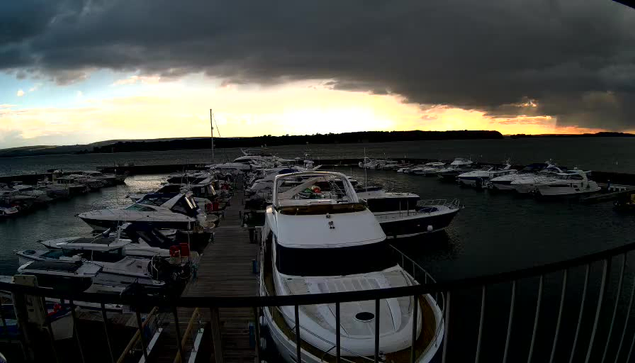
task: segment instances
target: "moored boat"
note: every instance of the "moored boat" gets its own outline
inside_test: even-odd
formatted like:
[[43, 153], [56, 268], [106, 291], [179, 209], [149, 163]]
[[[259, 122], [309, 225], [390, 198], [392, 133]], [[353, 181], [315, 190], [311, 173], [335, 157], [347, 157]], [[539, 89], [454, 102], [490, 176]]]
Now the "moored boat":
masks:
[[[385, 243], [386, 237], [374, 216], [359, 200], [352, 186], [342, 173], [306, 172], [277, 176], [272, 205], [267, 208], [261, 260], [261, 295], [279, 296], [367, 290], [417, 285], [416, 279], [385, 255], [391, 247]], [[339, 303], [342, 314], [336, 327], [335, 304], [324, 304], [298, 307], [298, 322], [292, 306], [270, 307], [263, 310], [263, 321], [284, 360], [290, 363], [296, 361], [297, 344], [293, 329], [300, 330], [302, 362], [322, 362], [334, 360], [338, 331], [342, 359], [348, 361], [371, 361], [375, 350], [375, 321], [380, 320], [379, 349], [388, 362], [410, 362], [412, 335], [415, 330], [415, 361], [425, 363], [431, 361], [440, 345], [443, 335], [443, 323], [441, 309], [429, 294], [419, 298], [403, 297], [380, 300], [380, 316], [375, 316], [374, 301], [363, 302]], [[303, 180], [301, 184], [285, 188], [285, 181]], [[413, 313], [416, 308], [421, 314]]]

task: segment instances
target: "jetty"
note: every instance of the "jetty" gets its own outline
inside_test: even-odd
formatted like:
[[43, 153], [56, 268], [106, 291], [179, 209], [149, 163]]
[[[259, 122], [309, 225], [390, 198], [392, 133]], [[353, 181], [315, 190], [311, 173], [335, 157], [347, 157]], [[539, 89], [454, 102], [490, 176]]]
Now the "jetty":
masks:
[[[182, 297], [245, 297], [258, 295], [258, 276], [253, 267], [258, 256], [258, 244], [249, 242], [248, 234], [241, 223], [244, 190], [239, 179], [235, 193], [225, 211], [224, 217], [215, 231], [213, 242], [208, 245], [201, 257], [197, 271], [182, 293]], [[252, 331], [255, 327], [254, 308], [209, 309], [178, 308], [178, 324], [183, 343], [183, 361], [187, 361], [195, 354], [195, 362], [238, 362], [253, 362], [257, 354], [254, 342], [250, 340], [250, 323]], [[160, 339], [150, 354], [149, 362], [173, 363], [178, 358], [177, 334], [173, 317], [161, 335]], [[199, 341], [197, 346], [197, 331], [202, 329]], [[222, 347], [220, 351], [214, 351], [218, 344]]]

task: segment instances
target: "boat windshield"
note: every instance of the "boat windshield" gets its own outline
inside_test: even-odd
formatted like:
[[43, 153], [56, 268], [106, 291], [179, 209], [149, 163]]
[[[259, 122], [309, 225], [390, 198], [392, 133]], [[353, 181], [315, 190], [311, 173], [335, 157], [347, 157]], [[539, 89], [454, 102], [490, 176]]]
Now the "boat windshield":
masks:
[[303, 173], [298, 174], [291, 174], [277, 178], [275, 187], [277, 192], [275, 204], [278, 206], [291, 206], [304, 205], [325, 204], [358, 203], [356, 195], [349, 181], [339, 174], [323, 173], [325, 174]]
[[318, 248], [310, 249], [285, 247], [276, 243], [276, 268], [283, 274], [295, 276], [337, 276], [368, 273], [387, 269], [396, 265], [395, 261], [391, 257], [390, 247], [385, 243], [377, 243], [361, 246], [338, 248]]

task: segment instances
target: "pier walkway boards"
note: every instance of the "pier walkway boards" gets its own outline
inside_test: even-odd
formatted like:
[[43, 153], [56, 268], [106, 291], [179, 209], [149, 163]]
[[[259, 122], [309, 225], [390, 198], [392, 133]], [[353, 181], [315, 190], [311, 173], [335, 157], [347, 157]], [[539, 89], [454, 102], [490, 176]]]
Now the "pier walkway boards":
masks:
[[[208, 245], [201, 258], [196, 278], [188, 284], [182, 295], [189, 297], [204, 297], [208, 296], [229, 297], [254, 296], [258, 294], [258, 286], [257, 275], [253, 273], [252, 262], [257, 259], [258, 243], [250, 243], [248, 233], [241, 225], [242, 221], [240, 217], [244, 199], [243, 188], [239, 185], [225, 212], [225, 216], [215, 230], [214, 241]], [[239, 309], [240, 308], [224, 309], [220, 308], [219, 314], [223, 361], [227, 363], [240, 362], [253, 363], [256, 356], [255, 347], [250, 345], [249, 334], [249, 323], [254, 321], [253, 310], [249, 308]], [[172, 323], [171, 328], [167, 328], [162, 339], [163, 344], [156, 346], [156, 354], [151, 355], [157, 358], [149, 360], [159, 362], [171, 362], [176, 361], [174, 356], [177, 351], [176, 338]], [[195, 362], [215, 362], [214, 356], [210, 324], [207, 323]], [[180, 332], [184, 334], [195, 309], [178, 308], [178, 313]], [[184, 339], [184, 361], [188, 361], [192, 351], [196, 327]], [[200, 308], [198, 320], [205, 323], [210, 321], [210, 309]]]

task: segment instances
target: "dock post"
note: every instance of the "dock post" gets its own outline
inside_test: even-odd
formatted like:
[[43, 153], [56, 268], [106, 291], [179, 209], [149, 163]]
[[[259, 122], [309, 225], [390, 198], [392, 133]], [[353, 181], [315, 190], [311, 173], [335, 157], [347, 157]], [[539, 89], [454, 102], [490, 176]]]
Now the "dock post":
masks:
[[217, 307], [210, 307], [210, 317], [211, 333], [212, 341], [214, 352], [214, 357], [215, 363], [223, 363], [223, 356], [221, 336], [220, 327], [220, 322], [219, 311]]

